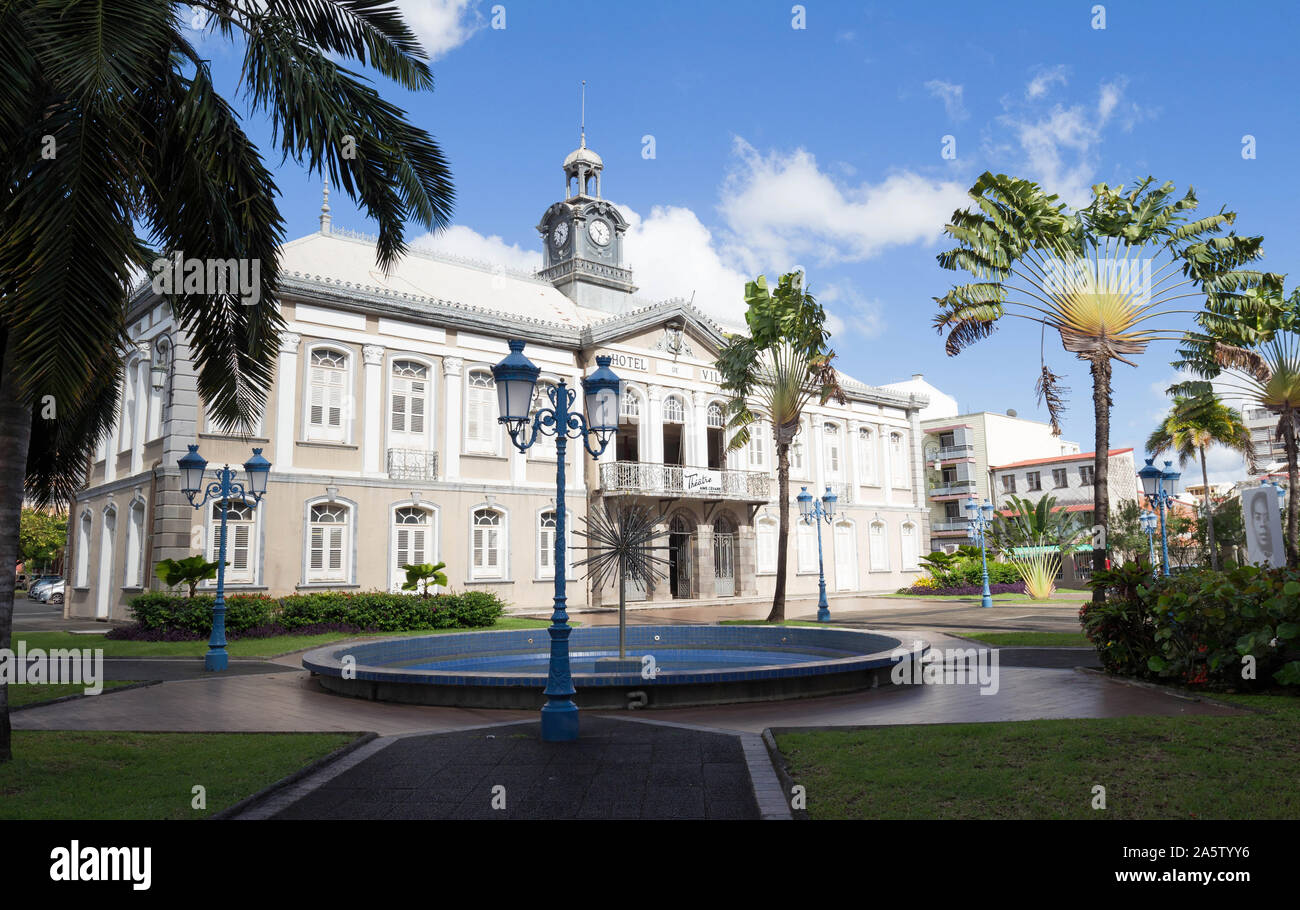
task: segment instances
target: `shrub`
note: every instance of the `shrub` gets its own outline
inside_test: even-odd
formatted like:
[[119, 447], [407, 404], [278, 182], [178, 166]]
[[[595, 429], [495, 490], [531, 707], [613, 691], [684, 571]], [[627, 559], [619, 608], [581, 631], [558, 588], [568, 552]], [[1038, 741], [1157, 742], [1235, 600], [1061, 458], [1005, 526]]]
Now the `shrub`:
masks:
[[[938, 586], [942, 588], [982, 585], [983, 566], [978, 555], [973, 557], [965, 556], [957, 558], [949, 569], [935, 574], [934, 578]], [[990, 558], [987, 563], [990, 585], [1017, 584], [1021, 579], [1014, 566]]]
[[[208, 637], [212, 629], [212, 612], [215, 596], [204, 594], [190, 598], [164, 592], [146, 592], [132, 598], [128, 607], [135, 621], [147, 629], [166, 629], [186, 631], [198, 637]], [[226, 629], [228, 633], [236, 633], [269, 622], [276, 607], [276, 601], [262, 595], [247, 595], [237, 594], [226, 597]]]
[[[981, 595], [983, 590], [982, 582], [978, 584], [944, 587], [926, 587], [916, 586], [900, 589], [897, 593], [913, 595]], [[990, 594], [1025, 593], [1024, 582], [1017, 581], [1013, 583], [990, 584]]]
[[[1105, 667], [1113, 672], [1181, 681], [1186, 684], [1253, 688], [1265, 684], [1300, 685], [1300, 571], [1293, 569], [1264, 569], [1246, 565], [1219, 572], [1201, 569], [1170, 578], [1147, 579], [1142, 569], [1125, 567], [1095, 574], [1092, 584], [1106, 587], [1111, 599], [1103, 604], [1088, 604], [1079, 612], [1086, 634], [1097, 648]], [[1245, 670], [1253, 662], [1253, 676]]]

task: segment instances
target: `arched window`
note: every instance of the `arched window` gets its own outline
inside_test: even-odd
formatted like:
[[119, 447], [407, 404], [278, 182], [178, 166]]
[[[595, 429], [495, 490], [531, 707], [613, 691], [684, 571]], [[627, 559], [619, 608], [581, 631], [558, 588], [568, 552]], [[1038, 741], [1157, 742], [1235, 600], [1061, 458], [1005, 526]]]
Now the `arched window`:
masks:
[[721, 405], [715, 402], [708, 405], [707, 412], [707, 426], [711, 428], [725, 428], [725, 419]]
[[873, 484], [877, 483], [876, 468], [876, 435], [870, 427], [862, 427], [859, 431], [858, 445], [859, 449], [859, 457], [861, 461], [861, 474], [863, 482], [867, 484]]
[[755, 525], [756, 555], [756, 572], [763, 574], [776, 572], [777, 564], [777, 554], [778, 524], [776, 519], [769, 516], [758, 518]]
[[391, 440], [396, 446], [420, 447], [426, 443], [431, 422], [431, 402], [430, 371], [427, 365], [413, 360], [394, 360], [391, 367], [390, 386], [390, 428]]
[[640, 394], [633, 388], [625, 386], [620, 397], [620, 412], [621, 422], [626, 423], [640, 417], [641, 411], [641, 401]]
[[890, 434], [890, 460], [892, 476], [892, 486], [898, 488], [907, 488], [910, 484], [909, 478], [910, 473], [907, 455], [906, 438], [903, 432], [895, 431]]
[[472, 548], [471, 579], [496, 579], [505, 577], [505, 517], [503, 512], [492, 508], [477, 508], [472, 514], [471, 526]]
[[317, 348], [311, 351], [308, 381], [308, 404], [307, 439], [347, 442], [350, 413], [348, 387], [349, 357], [344, 351], [328, 348]]
[[324, 502], [309, 506], [307, 543], [308, 547], [306, 579], [308, 583], [348, 583], [351, 578], [350, 509], [347, 505], [336, 502]]
[[[536, 561], [538, 578], [554, 578], [554, 550], [557, 527], [557, 512], [551, 509], [539, 513], [537, 525], [537, 548]], [[570, 521], [566, 519], [566, 575], [573, 571]]]
[[870, 571], [889, 571], [889, 566], [887, 534], [885, 523], [881, 521], [874, 521], [869, 528]]
[[[540, 410], [551, 409], [555, 406], [550, 395], [557, 389], [557, 384], [548, 380], [539, 380], [535, 386], [533, 399], [530, 410], [529, 421], [526, 427], [526, 433], [530, 436], [533, 416]], [[556, 458], [556, 437], [539, 431], [534, 444], [527, 451], [528, 456], [532, 458]]]
[[124, 565], [124, 587], [137, 588], [143, 586], [143, 553], [145, 514], [145, 507], [142, 501], [134, 500], [129, 509], [126, 547]]
[[663, 418], [665, 423], [684, 423], [684, 404], [681, 398], [675, 395], [671, 395], [664, 399], [663, 408], [664, 417]]
[[824, 462], [827, 479], [837, 479], [841, 476], [842, 464], [841, 437], [839, 424], [828, 422], [823, 425]]
[[915, 524], [908, 520], [900, 527], [902, 567], [905, 571], [919, 568], [919, 553], [918, 542]]
[[465, 451], [470, 453], [497, 454], [501, 427], [497, 422], [497, 394], [491, 373], [485, 369], [470, 370], [467, 378], [466, 423]]
[[[231, 501], [227, 511], [227, 529], [225, 583], [230, 584], [254, 584], [256, 577], [256, 535], [255, 531], [256, 517], [252, 507], [241, 502]], [[217, 501], [212, 504], [209, 515], [208, 540], [208, 561], [217, 562], [220, 543], [221, 521], [221, 502]], [[215, 579], [206, 583], [215, 587]]]
[[401, 591], [406, 579], [405, 565], [433, 564], [437, 562], [436, 553], [435, 527], [432, 510], [419, 506], [403, 506], [394, 510], [391, 544], [392, 564], [390, 573], [393, 591]]
[[92, 529], [92, 514], [88, 511], [82, 514], [79, 526], [77, 542], [77, 554], [75, 582], [75, 587], [83, 588], [88, 587], [89, 579], [90, 552]]

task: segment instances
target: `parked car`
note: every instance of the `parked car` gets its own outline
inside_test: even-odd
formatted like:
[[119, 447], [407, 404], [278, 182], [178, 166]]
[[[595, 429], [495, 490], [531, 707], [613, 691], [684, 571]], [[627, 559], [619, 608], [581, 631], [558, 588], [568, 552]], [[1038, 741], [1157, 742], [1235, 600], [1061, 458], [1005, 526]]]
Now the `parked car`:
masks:
[[45, 602], [60, 605], [64, 603], [65, 595], [65, 580], [61, 578], [45, 589]]
[[39, 602], [46, 602], [42, 595], [44, 590], [57, 581], [61, 580], [61, 576], [53, 575], [38, 576], [28, 589], [28, 597]]

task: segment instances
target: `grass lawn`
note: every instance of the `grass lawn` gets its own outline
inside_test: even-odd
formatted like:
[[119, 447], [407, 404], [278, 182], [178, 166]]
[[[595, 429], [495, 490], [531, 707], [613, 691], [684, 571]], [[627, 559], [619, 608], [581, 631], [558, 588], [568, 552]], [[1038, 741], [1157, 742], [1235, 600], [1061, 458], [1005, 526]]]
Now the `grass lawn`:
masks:
[[[513, 616], [503, 618], [493, 626], [480, 629], [451, 629], [393, 633], [343, 633], [335, 632], [312, 635], [289, 635], [266, 638], [231, 640], [226, 648], [230, 656], [236, 658], [268, 658], [295, 651], [317, 647], [336, 641], [361, 637], [405, 636], [462, 632], [544, 628], [549, 625], [548, 621]], [[19, 639], [26, 641], [28, 650], [35, 648], [103, 648], [105, 657], [202, 657], [208, 650], [207, 641], [169, 642], [150, 642], [109, 640], [97, 635], [74, 634], [67, 632], [14, 632], [15, 649]]]
[[1091, 642], [1080, 632], [984, 632], [964, 630], [956, 634], [962, 637], [983, 642], [987, 644], [1001, 646], [1092, 647]]
[[[1260, 818], [1300, 819], [1300, 788], [1294, 786], [1295, 767], [1300, 760], [1300, 696], [1222, 696], [1227, 701], [1268, 712], [1235, 716], [1139, 717], [916, 726], [884, 726], [862, 731], [825, 731], [779, 735], [776, 740], [796, 783], [806, 786], [808, 814], [819, 819], [992, 818], [1256, 819]], [[1091, 809], [1094, 785], [1106, 787], [1106, 810]]]
[[[15, 707], [47, 701], [67, 696], [85, 694], [85, 685], [68, 684], [8, 685], [8, 697], [10, 706]], [[103, 685], [104, 690], [132, 684], [136, 681], [112, 681], [104, 680]]]
[[[13, 762], [0, 765], [0, 819], [198, 819], [225, 808], [356, 739], [356, 734], [258, 734], [13, 731]], [[195, 785], [206, 789], [206, 809], [192, 809]]]

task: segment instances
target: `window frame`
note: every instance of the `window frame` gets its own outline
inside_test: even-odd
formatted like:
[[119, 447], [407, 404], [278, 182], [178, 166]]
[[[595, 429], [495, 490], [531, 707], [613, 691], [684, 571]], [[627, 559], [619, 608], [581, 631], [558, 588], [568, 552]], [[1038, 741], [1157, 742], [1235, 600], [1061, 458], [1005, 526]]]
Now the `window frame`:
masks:
[[[462, 436], [461, 451], [463, 455], [476, 456], [501, 456], [501, 432], [493, 432], [493, 429], [502, 430], [501, 424], [497, 423], [499, 406], [495, 384], [490, 367], [485, 364], [476, 364], [466, 368], [463, 395]], [[481, 394], [486, 400], [488, 413], [484, 422], [486, 435], [471, 436], [470, 431], [471, 410], [473, 399]], [[485, 376], [491, 385], [475, 385], [474, 376]]]
[[[356, 539], [357, 505], [354, 501], [337, 496], [322, 496], [307, 500], [304, 504], [302, 586], [332, 587], [355, 586], [356, 572]], [[324, 574], [329, 570], [325, 565], [314, 574], [311, 568], [312, 528], [315, 523], [327, 527], [333, 527], [337, 523], [313, 522], [312, 515], [314, 508], [325, 505], [337, 506], [345, 510], [345, 520], [339, 524], [343, 527], [341, 546], [342, 567], [341, 578], [328, 577]], [[328, 545], [323, 552], [328, 554]], [[322, 564], [328, 560], [323, 558]]]
[[[407, 499], [390, 504], [388, 512], [389, 532], [388, 565], [388, 590], [394, 593], [406, 593], [400, 589], [406, 578], [397, 561], [399, 528], [420, 525], [398, 525], [397, 514], [404, 509], [416, 509], [429, 515], [428, 523], [422, 526], [427, 529], [427, 538], [423, 554], [429, 563], [434, 564], [440, 561], [441, 536], [440, 531], [440, 509], [436, 504], [422, 500]], [[430, 593], [437, 593], [441, 587], [435, 585]]]
[[[303, 411], [301, 429], [301, 440], [307, 442], [348, 445], [353, 443], [355, 407], [355, 383], [356, 355], [350, 346], [342, 342], [323, 340], [306, 345], [303, 356]], [[338, 431], [328, 427], [328, 400], [322, 404], [322, 424], [312, 423], [312, 406], [313, 390], [312, 371], [317, 368], [313, 361], [314, 357], [323, 350], [344, 356], [344, 364], [342, 368], [341, 398], [339, 403], [340, 421]], [[322, 367], [331, 370], [339, 369], [334, 367]]]
[[[509, 511], [500, 505], [483, 502], [471, 507], [468, 514], [469, 532], [468, 543], [469, 557], [467, 561], [468, 573], [468, 582], [474, 583], [491, 582], [510, 582], [509, 547]], [[478, 548], [475, 544], [474, 536], [477, 528], [477, 515], [483, 511], [492, 512], [499, 516], [499, 521], [496, 526], [498, 574], [491, 574], [483, 568], [476, 567], [475, 562]]]

